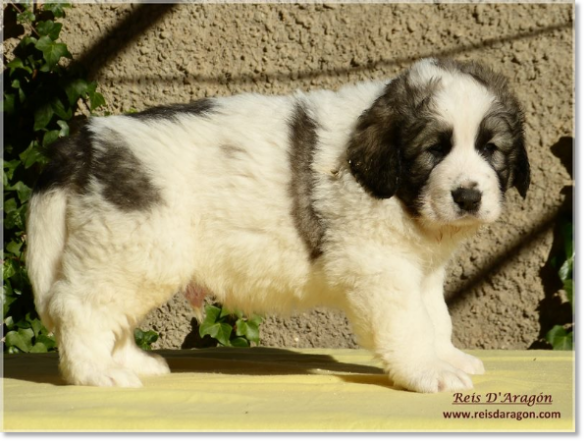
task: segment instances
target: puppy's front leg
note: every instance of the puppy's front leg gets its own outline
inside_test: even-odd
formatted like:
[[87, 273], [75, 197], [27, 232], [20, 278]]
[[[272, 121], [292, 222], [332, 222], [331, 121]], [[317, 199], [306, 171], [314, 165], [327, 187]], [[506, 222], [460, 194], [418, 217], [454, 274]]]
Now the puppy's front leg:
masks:
[[389, 266], [388, 261], [383, 272], [362, 273], [348, 296], [349, 309], [348, 315], [363, 346], [371, 348], [382, 361], [390, 377], [396, 385], [413, 391], [431, 393], [443, 391], [453, 391], [469, 389], [473, 387], [471, 379], [466, 373], [440, 358], [436, 353], [434, 327], [424, 303], [422, 295], [422, 284], [423, 277], [419, 269], [405, 261], [396, 261]]
[[443, 288], [445, 277], [445, 272], [443, 267], [438, 267], [423, 278], [422, 291], [423, 298], [426, 308], [435, 330], [435, 348], [437, 356], [456, 367], [470, 374], [484, 374], [484, 367], [482, 361], [474, 356], [465, 353], [457, 349], [452, 343], [452, 324], [450, 315], [445, 301]]

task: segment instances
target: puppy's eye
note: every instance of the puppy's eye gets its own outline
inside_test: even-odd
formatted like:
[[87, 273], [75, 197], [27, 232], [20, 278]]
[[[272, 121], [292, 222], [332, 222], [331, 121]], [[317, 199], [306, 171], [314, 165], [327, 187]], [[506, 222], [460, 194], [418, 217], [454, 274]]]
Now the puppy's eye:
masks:
[[441, 143], [437, 143], [427, 148], [426, 151], [432, 154], [437, 157], [442, 157], [448, 154], [451, 148], [449, 145]]
[[495, 153], [498, 149], [498, 147], [493, 143], [488, 143], [482, 147], [481, 150], [482, 153], [487, 155], [491, 155]]

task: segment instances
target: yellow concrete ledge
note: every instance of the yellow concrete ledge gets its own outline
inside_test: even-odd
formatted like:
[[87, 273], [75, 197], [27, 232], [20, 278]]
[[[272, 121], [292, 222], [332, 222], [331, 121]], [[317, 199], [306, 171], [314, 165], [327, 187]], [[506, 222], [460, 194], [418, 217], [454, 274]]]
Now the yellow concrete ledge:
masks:
[[171, 375], [144, 379], [145, 388], [133, 389], [65, 386], [58, 375], [56, 354], [9, 355], [4, 357], [4, 431], [567, 431], [574, 431], [574, 353], [547, 351], [473, 351], [485, 364], [487, 375], [474, 376], [475, 390], [462, 393], [420, 394], [394, 389], [370, 353], [361, 350], [317, 349], [290, 350], [266, 348], [238, 349], [218, 348], [204, 350], [162, 351], [172, 370]]

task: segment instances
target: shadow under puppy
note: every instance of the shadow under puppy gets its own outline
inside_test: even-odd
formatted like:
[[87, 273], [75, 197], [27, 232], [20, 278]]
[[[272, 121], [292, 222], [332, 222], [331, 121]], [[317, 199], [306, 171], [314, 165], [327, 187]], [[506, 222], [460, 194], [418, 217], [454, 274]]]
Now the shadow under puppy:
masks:
[[344, 309], [361, 344], [378, 355], [394, 384], [420, 393], [469, 389], [473, 387], [469, 374], [483, 374], [483, 362], [454, 348], [451, 341], [451, 321], [443, 296], [444, 268], [458, 244], [501, 214], [505, 191], [514, 186], [524, 197], [530, 182], [530, 170], [524, 144], [522, 111], [503, 77], [478, 64], [425, 58], [391, 81], [374, 81], [348, 86], [335, 92], [322, 90], [288, 96], [237, 95], [151, 109], [135, 114], [92, 118], [77, 135], [53, 144], [50, 162], [33, 192], [28, 220], [28, 267], [41, 320], [58, 338], [61, 373], [70, 384], [141, 387], [140, 375], [165, 374], [170, 370], [162, 357], [145, 353], [134, 344], [133, 329], [152, 310], [181, 290], [197, 302], [203, 292], [212, 292], [221, 303], [251, 312], [287, 313], [316, 306], [331, 306]]

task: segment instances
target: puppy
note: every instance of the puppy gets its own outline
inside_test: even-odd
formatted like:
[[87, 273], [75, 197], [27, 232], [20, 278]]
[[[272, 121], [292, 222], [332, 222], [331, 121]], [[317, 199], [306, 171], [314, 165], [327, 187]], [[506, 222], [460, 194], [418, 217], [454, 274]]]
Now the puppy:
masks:
[[78, 134], [53, 145], [50, 162], [40, 178], [29, 205], [27, 263], [41, 320], [57, 336], [62, 374], [69, 383], [81, 385], [141, 387], [140, 377], [170, 372], [162, 357], [145, 353], [134, 344], [133, 329], [152, 310], [179, 292], [197, 295], [212, 293], [221, 303], [251, 312], [287, 313], [316, 306], [333, 306], [345, 311], [361, 344], [377, 354], [395, 385], [421, 393], [472, 389], [470, 374], [483, 374], [483, 362], [454, 348], [451, 341], [451, 322], [443, 295], [445, 267], [458, 244], [501, 214], [505, 190], [514, 187], [525, 197], [530, 181], [530, 169], [524, 144], [523, 115], [504, 78], [475, 63], [425, 59], [390, 81], [374, 81], [346, 87], [336, 92], [322, 90], [285, 96], [240, 95], [152, 109], [137, 114], [92, 118]]

